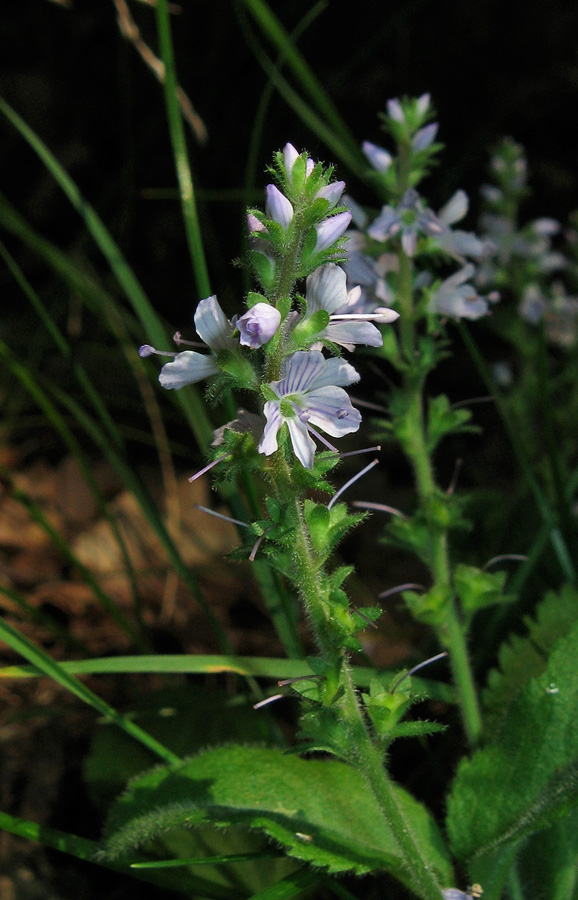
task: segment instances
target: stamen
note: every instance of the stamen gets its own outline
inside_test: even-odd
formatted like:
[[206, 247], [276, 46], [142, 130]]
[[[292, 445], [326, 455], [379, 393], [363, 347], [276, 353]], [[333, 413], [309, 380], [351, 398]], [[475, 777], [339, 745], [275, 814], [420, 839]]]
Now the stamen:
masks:
[[138, 353], [141, 358], [145, 358], [154, 355], [173, 357], [176, 357], [176, 352], [162, 351], [157, 350], [150, 345], [146, 344], [139, 347]]
[[253, 547], [250, 554], [249, 559], [250, 563], [254, 561], [259, 548], [263, 540], [269, 531], [271, 530], [272, 526], [268, 527], [262, 535], [258, 538]]
[[351, 505], [358, 508], [374, 510], [389, 513], [395, 516], [397, 516], [405, 520], [407, 516], [397, 509], [387, 505], [366, 501], [353, 501]]
[[392, 695], [402, 682], [419, 670], [439, 660], [448, 656], [448, 651], [444, 651], [420, 663], [415, 666], [398, 680], [391, 689], [390, 692]]
[[452, 478], [447, 490], [447, 495], [452, 496], [456, 487], [459, 474], [463, 463], [462, 459], [458, 458], [456, 461]]
[[221, 519], [242, 527], [249, 527], [249, 523], [244, 522], [225, 515], [218, 512], [210, 509], [200, 504], [193, 504], [194, 507], [208, 514]]
[[356, 406], [360, 406], [380, 412], [387, 414], [388, 413], [388, 409], [382, 405], [367, 401], [357, 397], [350, 395], [350, 399]]
[[521, 561], [522, 562], [526, 561], [530, 558], [526, 555], [520, 554], [504, 554], [493, 557], [482, 567], [484, 571], [498, 562], [505, 560]]
[[426, 587], [420, 584], [416, 583], [406, 583], [386, 590], [377, 595], [379, 599], [384, 599], [397, 593], [407, 590], [417, 590], [426, 591]]
[[184, 345], [183, 346], [197, 347], [206, 348], [206, 344], [201, 341], [192, 341], [186, 340], [181, 337], [181, 333], [177, 331], [173, 336], [173, 342], [178, 346]]
[[279, 694], [273, 695], [253, 705], [253, 709], [257, 710], [269, 704], [277, 701], [286, 695], [280, 693]]
[[330, 510], [339, 497], [353, 484], [373, 468], [379, 463], [379, 459], [374, 459], [372, 462], [346, 482], [337, 492], [327, 505], [327, 509]]
[[382, 448], [380, 444], [375, 446], [366, 448], [353, 451], [349, 451], [344, 453], [339, 453], [340, 458], [343, 458], [352, 456], [359, 455], [371, 452], [380, 452]]
[[303, 424], [305, 424], [308, 431], [312, 434], [326, 447], [337, 454], [339, 453], [338, 449], [333, 445], [319, 432], [312, 426], [308, 423], [308, 415], [306, 411], [300, 411], [297, 416]]
[[191, 477], [187, 480], [191, 483], [203, 475], [219, 463], [228, 457], [230, 454], [227, 453], [214, 460], [208, 464]]
[[374, 629], [378, 630], [378, 625], [366, 615], [359, 610], [359, 609], [352, 605], [354, 612], [368, 623]]

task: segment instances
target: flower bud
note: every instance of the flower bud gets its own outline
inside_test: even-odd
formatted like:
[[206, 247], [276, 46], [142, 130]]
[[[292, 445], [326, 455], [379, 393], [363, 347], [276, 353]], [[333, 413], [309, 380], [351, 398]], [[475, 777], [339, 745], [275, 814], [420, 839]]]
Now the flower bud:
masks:
[[317, 233], [317, 239], [314, 252], [319, 253], [331, 247], [346, 231], [352, 219], [352, 214], [349, 210], [324, 220], [315, 226]]
[[338, 203], [345, 188], [345, 182], [343, 181], [338, 182], [332, 183], [318, 190], [315, 195], [314, 200], [322, 198], [328, 201], [330, 210]]
[[281, 319], [281, 314], [276, 308], [266, 303], [259, 302], [255, 305], [236, 321], [236, 326], [240, 333], [240, 342], [242, 346], [247, 346], [251, 349], [256, 349], [264, 345], [273, 337], [279, 326]]
[[285, 230], [287, 229], [292, 220], [294, 211], [291, 203], [279, 190], [275, 185], [268, 185], [266, 189], [266, 214], [277, 223]]
[[383, 148], [380, 147], [368, 141], [364, 141], [362, 144], [362, 151], [374, 169], [384, 173], [388, 170], [393, 160], [391, 154]]

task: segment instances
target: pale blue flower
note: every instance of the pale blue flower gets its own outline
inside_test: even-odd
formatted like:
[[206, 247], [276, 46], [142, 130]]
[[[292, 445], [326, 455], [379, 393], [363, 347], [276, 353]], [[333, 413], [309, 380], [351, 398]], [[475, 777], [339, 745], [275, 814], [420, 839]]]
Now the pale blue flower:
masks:
[[281, 314], [275, 307], [263, 302], [259, 302], [249, 309], [246, 313], [236, 320], [235, 324], [240, 333], [240, 344], [255, 350], [267, 343], [273, 336], [277, 330], [281, 321]]
[[424, 206], [423, 202], [418, 193], [413, 189], [408, 189], [397, 207], [386, 205], [367, 230], [368, 235], [375, 240], [384, 242], [401, 233], [401, 241], [402, 247], [407, 256], [413, 257], [416, 253], [418, 233], [430, 236], [437, 237], [444, 231], [444, 225], [432, 210]]
[[428, 149], [434, 141], [438, 130], [438, 123], [430, 123], [430, 124], [418, 130], [413, 137], [411, 141], [412, 149], [417, 152]]
[[361, 294], [361, 289], [358, 285], [348, 292], [346, 284], [346, 273], [341, 267], [330, 263], [315, 270], [306, 280], [307, 318], [320, 310], [325, 310], [330, 316], [330, 323], [316, 335], [316, 339], [327, 340], [351, 350], [358, 344], [377, 347], [382, 345], [383, 341], [381, 333], [372, 323], [389, 324], [399, 318], [399, 314], [393, 310], [382, 308], [371, 313], [358, 312], [358, 304]]
[[458, 320], [464, 319], [476, 320], [490, 313], [489, 304], [500, 298], [495, 292], [487, 297], [480, 296], [475, 288], [468, 282], [475, 273], [475, 268], [472, 264], [468, 264], [457, 272], [443, 281], [430, 298], [429, 308], [432, 312]]
[[287, 360], [281, 380], [270, 383], [269, 387], [278, 399], [266, 401], [264, 411], [267, 420], [258, 450], [267, 457], [278, 449], [277, 435], [283, 424], [287, 424], [293, 449], [297, 457], [305, 468], [312, 469], [316, 447], [311, 434], [324, 441], [315, 430], [315, 426], [333, 437], [340, 437], [358, 430], [362, 416], [352, 405], [349, 397], [342, 387], [359, 381], [359, 375], [352, 366], [340, 359], [334, 358], [328, 360], [318, 351], [298, 351]]
[[[192, 384], [211, 376], [218, 374], [220, 370], [214, 357], [191, 351], [183, 351], [175, 354], [174, 359], [162, 367], [159, 377], [160, 384], [166, 389], [179, 389], [188, 384]], [[197, 307], [194, 318], [197, 333], [207, 346], [216, 353], [224, 349], [234, 350], [235, 343], [232, 337], [234, 326], [227, 318], [220, 306], [215, 295], [200, 301]]]

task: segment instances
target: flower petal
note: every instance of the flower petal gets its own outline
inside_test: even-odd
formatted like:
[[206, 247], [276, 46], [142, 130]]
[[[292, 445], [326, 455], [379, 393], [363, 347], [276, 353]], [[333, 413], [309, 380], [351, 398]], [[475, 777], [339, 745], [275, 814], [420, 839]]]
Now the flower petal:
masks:
[[323, 221], [315, 226], [317, 233], [317, 238], [314, 252], [319, 253], [331, 247], [346, 231], [352, 219], [352, 213], [348, 210], [323, 220]]
[[273, 337], [279, 326], [281, 319], [281, 314], [274, 306], [261, 302], [250, 308], [244, 315], [237, 319], [235, 324], [240, 333], [240, 342], [242, 346], [247, 346], [251, 349], [256, 349], [264, 345]]
[[231, 337], [233, 328], [219, 304], [215, 295], [213, 295], [200, 301], [194, 315], [195, 326], [198, 334], [205, 343], [213, 350], [217, 350], [231, 347], [232, 343]]
[[277, 434], [283, 423], [283, 418], [280, 411], [279, 404], [272, 401], [267, 401], [264, 406], [264, 413], [267, 421], [266, 422], [261, 440], [258, 446], [258, 452], [267, 456], [270, 455], [278, 449]]
[[310, 390], [314, 391], [326, 386], [345, 386], [359, 381], [360, 377], [354, 367], [342, 359], [336, 358], [325, 360], [325, 367], [310, 384]]
[[378, 327], [367, 321], [338, 321], [332, 322], [320, 333], [319, 337], [324, 338], [349, 350], [354, 345], [362, 344], [368, 346], [379, 347], [383, 345], [383, 339]]
[[316, 446], [307, 429], [307, 425], [297, 417], [293, 417], [286, 420], [290, 435], [292, 445], [296, 456], [305, 468], [310, 469], [313, 467]]
[[269, 184], [266, 189], [266, 214], [277, 223], [285, 230], [287, 229], [292, 220], [294, 212], [292, 204], [284, 194], [274, 185]]
[[307, 419], [313, 426], [321, 429], [331, 436], [338, 437], [357, 431], [361, 422], [361, 414], [352, 406], [349, 396], [342, 388], [334, 386], [326, 386], [310, 392], [307, 397], [307, 406], [306, 411]]
[[279, 397], [307, 392], [316, 381], [325, 371], [327, 362], [320, 351], [298, 351], [286, 361], [282, 379], [269, 385]]
[[166, 389], [179, 389], [189, 384], [195, 383], [218, 373], [219, 369], [213, 357], [192, 351], [183, 351], [175, 355], [173, 360], [163, 366], [159, 375], [159, 382]]
[[344, 270], [335, 264], [327, 264], [316, 269], [307, 279], [306, 283], [307, 317], [320, 310], [326, 310], [330, 315], [347, 302], [346, 274]]

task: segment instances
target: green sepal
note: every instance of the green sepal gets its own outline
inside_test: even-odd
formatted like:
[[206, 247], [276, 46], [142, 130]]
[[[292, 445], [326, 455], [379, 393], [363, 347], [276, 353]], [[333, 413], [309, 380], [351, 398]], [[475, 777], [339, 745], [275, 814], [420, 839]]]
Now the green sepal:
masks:
[[377, 734], [381, 737], [387, 737], [415, 701], [412, 696], [410, 678], [404, 680], [404, 687], [392, 692], [390, 688], [384, 688], [382, 682], [376, 679], [372, 679], [369, 694], [362, 694], [366, 709]]
[[448, 726], [432, 721], [419, 719], [414, 721], [404, 722], [398, 723], [391, 731], [388, 736], [389, 740], [392, 741], [400, 738], [413, 737], [422, 737], [446, 731]]
[[355, 567], [351, 565], [344, 565], [337, 568], [327, 576], [328, 585], [331, 590], [340, 588], [345, 580], [355, 571]]
[[503, 590], [507, 576], [506, 572], [500, 571], [491, 573], [478, 568], [459, 563], [455, 568], [453, 579], [455, 589], [460, 599], [463, 611], [469, 619], [480, 609], [498, 603], [506, 603], [514, 601], [516, 596], [504, 594]]
[[474, 426], [465, 426], [471, 418], [471, 412], [466, 409], [452, 409], [448, 397], [443, 394], [428, 400], [427, 437], [427, 447], [430, 454], [433, 452], [443, 437], [452, 433], [475, 432], [480, 430]]
[[415, 619], [425, 624], [436, 626], [443, 626], [447, 617], [447, 608], [453, 597], [452, 589], [448, 585], [436, 584], [428, 591], [422, 594], [411, 591], [404, 591], [401, 596]]
[[256, 275], [264, 291], [268, 293], [272, 293], [275, 287], [277, 275], [275, 263], [272, 257], [258, 250], [252, 249], [248, 254], [250, 264]]
[[355, 748], [350, 731], [337, 710], [326, 707], [316, 709], [306, 712], [301, 716], [299, 722], [300, 726], [299, 737], [309, 742], [315, 749], [328, 752], [347, 762], [355, 752]]
[[338, 543], [348, 531], [366, 518], [367, 513], [349, 513], [347, 504], [336, 504], [330, 509], [323, 505], [317, 504], [310, 500], [305, 500], [305, 516], [310, 532], [313, 547], [321, 560], [327, 559]]
[[271, 305], [265, 296], [257, 292], [249, 291], [247, 297], [246, 303], [248, 310], [259, 303], [264, 303], [268, 305]]
[[237, 385], [242, 388], [247, 388], [254, 389], [256, 385], [257, 381], [255, 372], [251, 364], [247, 359], [228, 349], [223, 349], [218, 352], [216, 359], [217, 364], [221, 370], [234, 379]]
[[311, 316], [301, 319], [293, 329], [291, 334], [292, 342], [296, 350], [307, 347], [316, 340], [318, 334], [329, 324], [330, 318], [327, 310], [319, 310]]

